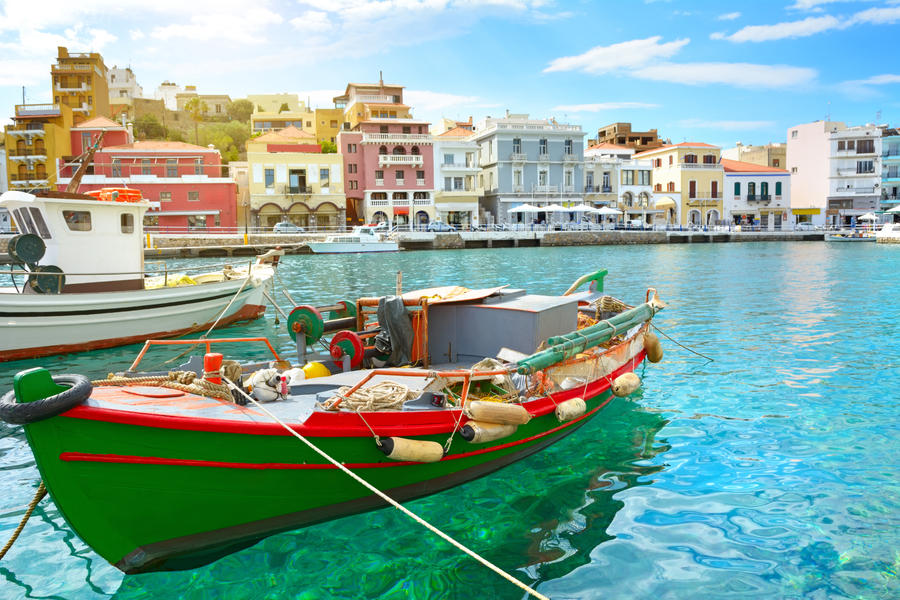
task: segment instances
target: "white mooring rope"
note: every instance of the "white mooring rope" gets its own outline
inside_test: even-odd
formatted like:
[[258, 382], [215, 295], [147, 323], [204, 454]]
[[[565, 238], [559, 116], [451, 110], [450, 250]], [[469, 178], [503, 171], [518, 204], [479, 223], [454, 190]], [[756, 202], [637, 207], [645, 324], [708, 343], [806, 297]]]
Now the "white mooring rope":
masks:
[[332, 464], [385, 501], [418, 523], [479, 562], [532, 596], [542, 600], [550, 599], [530, 587], [429, 523], [369, 483], [319, 448], [272, 413], [230, 380], [224, 377], [223, 379], [231, 389], [236, 390], [248, 400], [291, 434]]

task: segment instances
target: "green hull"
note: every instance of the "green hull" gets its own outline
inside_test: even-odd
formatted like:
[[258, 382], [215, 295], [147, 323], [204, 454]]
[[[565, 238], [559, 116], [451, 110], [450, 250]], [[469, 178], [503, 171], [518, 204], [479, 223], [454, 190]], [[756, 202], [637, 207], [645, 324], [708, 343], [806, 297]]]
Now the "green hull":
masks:
[[[24, 427], [40, 471], [55, 503], [79, 536], [99, 554], [126, 573], [194, 568], [250, 545], [267, 536], [320, 521], [382, 507], [384, 503], [290, 435], [262, 435], [116, 422], [81, 406], [60, 416]], [[427, 495], [481, 476], [548, 446], [580, 427], [611, 399], [607, 383], [601, 381], [589, 387], [588, 413], [578, 419], [560, 424], [548, 399], [533, 401], [544, 405], [528, 424], [519, 426], [515, 434], [488, 444], [472, 444], [455, 435], [449, 454], [438, 463], [400, 463], [389, 460], [378, 449], [372, 437], [309, 437], [314, 444], [396, 499], [406, 500]], [[445, 443], [450, 431], [441, 434], [403, 437]], [[557, 401], [577, 395], [573, 392], [561, 394]]]

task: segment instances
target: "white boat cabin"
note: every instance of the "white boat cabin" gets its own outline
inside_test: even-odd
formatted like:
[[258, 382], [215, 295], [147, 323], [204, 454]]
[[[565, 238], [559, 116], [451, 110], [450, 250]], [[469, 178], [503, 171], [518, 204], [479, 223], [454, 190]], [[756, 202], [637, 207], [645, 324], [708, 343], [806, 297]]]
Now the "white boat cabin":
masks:
[[46, 251], [39, 265], [53, 265], [60, 268], [66, 275], [64, 292], [93, 292], [143, 289], [144, 258], [143, 253], [142, 222], [144, 214], [152, 204], [146, 200], [123, 202], [95, 199], [87, 195], [50, 192], [46, 194], [37, 195], [16, 191], [9, 191], [0, 196], [0, 206], [9, 210], [19, 232], [36, 234], [44, 241]]

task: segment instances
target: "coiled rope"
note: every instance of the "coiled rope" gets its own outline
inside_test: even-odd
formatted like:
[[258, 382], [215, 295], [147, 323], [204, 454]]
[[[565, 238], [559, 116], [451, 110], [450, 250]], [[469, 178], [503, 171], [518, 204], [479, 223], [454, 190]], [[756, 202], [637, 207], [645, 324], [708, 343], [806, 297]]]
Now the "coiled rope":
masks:
[[426, 521], [383, 492], [379, 490], [322, 450], [284, 422], [227, 378], [223, 378], [230, 389], [235, 390], [277, 423], [319, 455], [383, 500], [458, 549], [464, 552], [485, 566], [532, 596], [544, 600], [550, 599], [501, 569]]
[[321, 405], [325, 410], [336, 410], [340, 406], [356, 412], [362, 411], [371, 412], [397, 409], [407, 401], [418, 397], [419, 393], [410, 390], [408, 386], [394, 381], [386, 380], [371, 386], [359, 389], [348, 396], [348, 392], [352, 389], [349, 385], [339, 388], [336, 395]]
[[[95, 386], [118, 386], [151, 385], [173, 389], [185, 392], [232, 402], [233, 397], [227, 385], [214, 383], [199, 377], [193, 371], [173, 371], [164, 376], [124, 377], [111, 374], [107, 379], [95, 380], [90, 383]], [[236, 379], [240, 376], [240, 370], [235, 375], [235, 369], [229, 365], [224, 368], [226, 374]]]
[[47, 490], [42, 480], [35, 495], [29, 505], [22, 519], [9, 540], [0, 552], [0, 559], [2, 559], [17, 539], [38, 503], [46, 496]]

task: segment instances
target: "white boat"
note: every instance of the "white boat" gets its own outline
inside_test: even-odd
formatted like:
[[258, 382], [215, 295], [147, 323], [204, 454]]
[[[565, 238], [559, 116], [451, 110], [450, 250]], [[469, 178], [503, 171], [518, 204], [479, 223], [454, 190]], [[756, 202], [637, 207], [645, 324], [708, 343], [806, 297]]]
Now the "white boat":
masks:
[[889, 243], [900, 244], [900, 224], [890, 223], [886, 223], [876, 235], [876, 241], [880, 243]]
[[842, 231], [840, 232], [826, 234], [825, 239], [826, 241], [837, 242], [876, 242], [876, 234], [871, 231]]
[[373, 225], [355, 226], [350, 233], [327, 236], [324, 242], [308, 242], [307, 245], [313, 253], [319, 254], [330, 253], [392, 252], [400, 250], [397, 241], [389, 239], [385, 234], [383, 226]]
[[264, 293], [274, 274], [277, 257], [268, 256], [236, 269], [226, 264], [221, 270], [198, 273], [162, 271], [148, 272], [144, 269], [142, 219], [151, 203], [136, 196], [120, 202], [117, 194], [102, 200], [87, 195], [57, 192], [35, 195], [11, 190], [0, 197], [0, 206], [9, 210], [21, 235], [10, 238], [9, 253], [19, 266], [14, 266], [11, 286], [0, 287], [0, 362], [123, 345], [152, 338], [171, 337], [260, 317], [265, 310]]

